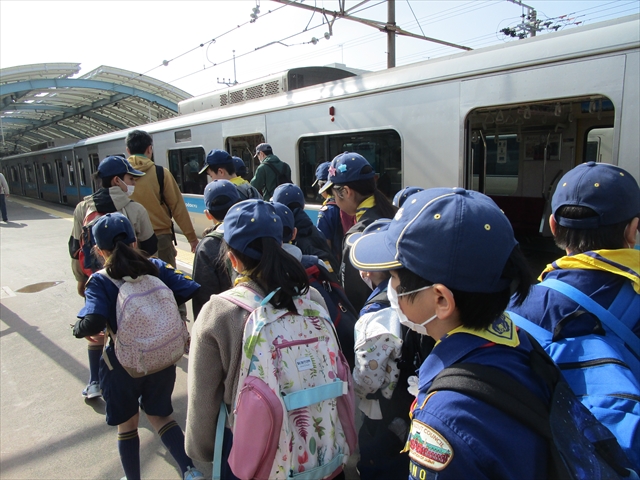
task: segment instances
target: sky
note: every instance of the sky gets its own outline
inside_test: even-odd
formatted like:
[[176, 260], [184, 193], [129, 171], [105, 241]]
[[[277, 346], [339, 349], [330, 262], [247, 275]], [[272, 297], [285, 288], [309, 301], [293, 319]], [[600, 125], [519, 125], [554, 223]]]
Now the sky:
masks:
[[[325, 18], [320, 14], [268, 0], [134, 1], [60, 1], [0, 0], [0, 68], [32, 64], [60, 62], [81, 63], [80, 76], [102, 65], [129, 70], [159, 79], [194, 95], [199, 95], [226, 87], [222, 82], [246, 82], [295, 67], [342, 63], [352, 68], [373, 71], [385, 69], [387, 64], [387, 35], [372, 27], [344, 19], [337, 19], [330, 29]], [[507, 0], [446, 1], [442, 0], [396, 0], [396, 24], [407, 31], [475, 49], [514, 40], [500, 33], [501, 28], [518, 26], [526, 9]], [[535, 8], [539, 19], [548, 20], [564, 29], [575, 28], [576, 24], [590, 24], [640, 12], [640, 0], [599, 1], [529, 0], [525, 4]], [[396, 66], [407, 64], [463, 51], [422, 40], [398, 36], [396, 40]], [[347, 1], [347, 8], [354, 8], [351, 15], [384, 23], [387, 18], [387, 3], [380, 0]], [[298, 0], [298, 2], [332, 11], [338, 9], [338, 0]], [[258, 5], [257, 21], [250, 22], [252, 11]]]

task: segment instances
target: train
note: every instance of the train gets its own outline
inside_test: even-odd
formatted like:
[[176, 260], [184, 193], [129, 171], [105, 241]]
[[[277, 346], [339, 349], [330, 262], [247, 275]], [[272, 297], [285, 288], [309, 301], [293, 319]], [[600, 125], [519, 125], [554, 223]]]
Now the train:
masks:
[[[405, 186], [458, 186], [482, 192], [492, 197], [509, 218], [519, 238], [549, 238], [550, 199], [561, 175], [584, 160], [615, 163], [640, 178], [640, 15], [626, 17], [385, 70], [356, 75], [336, 75], [330, 81], [269, 95], [266, 81], [188, 99], [181, 104], [179, 116], [137, 127], [153, 135], [155, 162], [168, 168], [176, 178], [197, 231], [207, 228], [202, 193], [208, 178], [197, 174], [209, 150], [220, 148], [244, 159], [250, 178], [257, 165], [252, 153], [260, 142], [270, 142], [276, 155], [291, 166], [293, 181], [303, 189], [311, 217], [321, 204], [313, 183], [316, 166], [346, 150], [365, 156], [378, 174], [378, 188], [390, 197]], [[0, 165], [13, 193], [72, 206], [96, 189], [90, 177], [103, 157], [125, 153], [124, 140], [129, 130], [122, 130], [63, 146], [1, 158]]]

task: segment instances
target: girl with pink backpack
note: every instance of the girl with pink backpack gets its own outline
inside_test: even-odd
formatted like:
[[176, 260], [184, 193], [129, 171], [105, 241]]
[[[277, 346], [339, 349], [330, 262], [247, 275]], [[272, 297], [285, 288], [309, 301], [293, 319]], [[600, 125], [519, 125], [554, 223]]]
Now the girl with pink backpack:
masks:
[[[185, 452], [183, 431], [171, 416], [173, 411], [171, 399], [176, 377], [175, 362], [182, 357], [188, 334], [179, 314], [177, 305], [189, 300], [201, 286], [160, 259], [147, 257], [136, 248], [137, 243], [133, 228], [127, 217], [119, 213], [108, 213], [98, 219], [92, 230], [96, 243], [95, 252], [105, 259], [105, 268], [90, 277], [85, 287], [85, 304], [73, 329], [74, 335], [79, 338], [96, 335], [106, 329], [111, 339], [100, 362], [100, 384], [106, 405], [106, 423], [118, 427], [118, 447], [120, 458], [127, 480], [140, 480], [140, 442], [138, 434], [139, 411], [141, 407], [164, 444], [179, 465], [184, 480], [204, 480], [204, 476], [199, 472]], [[157, 341], [158, 337], [166, 338], [167, 327], [173, 332], [166, 341]]]
[[232, 206], [223, 223], [226, 254], [238, 276], [232, 289], [212, 297], [203, 307], [193, 328], [189, 364], [189, 385], [186, 439], [186, 452], [196, 460], [214, 462], [213, 478], [234, 479], [287, 478], [305, 472], [305, 478], [341, 478], [344, 464], [355, 448], [357, 438], [354, 425], [354, 400], [352, 379], [322, 297], [309, 283], [306, 271], [298, 261], [282, 249], [283, 223], [271, 204], [260, 200], [247, 200]]

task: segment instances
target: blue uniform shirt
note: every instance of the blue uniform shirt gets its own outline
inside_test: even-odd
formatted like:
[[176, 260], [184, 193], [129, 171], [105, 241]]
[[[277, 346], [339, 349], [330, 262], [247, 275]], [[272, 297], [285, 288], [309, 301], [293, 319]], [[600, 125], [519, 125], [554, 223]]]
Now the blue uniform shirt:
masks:
[[420, 480], [433, 479], [532, 479], [545, 478], [547, 473], [548, 442], [516, 420], [498, 409], [479, 400], [453, 391], [436, 391], [427, 396], [426, 392], [437, 375], [445, 368], [461, 362], [481, 364], [499, 368], [514, 377], [545, 402], [549, 401], [550, 393], [529, 366], [528, 357], [532, 346], [525, 335], [516, 333], [515, 327], [507, 317], [500, 317], [489, 329], [479, 332], [460, 327], [450, 332], [436, 345], [419, 370], [419, 394], [412, 409], [411, 433], [407, 444], [410, 458], [410, 479]]
[[340, 209], [333, 201], [333, 199], [329, 199], [325, 201], [318, 214], [317, 224], [317, 228], [324, 234], [325, 238], [331, 241], [331, 250], [335, 257], [339, 260], [342, 254], [342, 241], [344, 236], [340, 214]]

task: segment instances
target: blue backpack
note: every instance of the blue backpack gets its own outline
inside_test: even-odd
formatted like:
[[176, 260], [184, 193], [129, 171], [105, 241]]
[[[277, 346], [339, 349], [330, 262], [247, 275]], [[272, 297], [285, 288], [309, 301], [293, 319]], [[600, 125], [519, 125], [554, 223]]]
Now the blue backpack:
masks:
[[614, 433], [634, 464], [638, 469], [638, 452], [634, 452], [640, 415], [640, 339], [630, 330], [638, 321], [640, 309], [640, 295], [636, 294], [631, 283], [626, 282], [610, 307], [606, 309], [576, 288], [556, 279], [547, 279], [539, 284], [561, 293], [582, 307], [570, 317], [574, 318], [586, 311], [600, 319], [600, 326], [589, 335], [559, 339], [559, 331], [551, 332], [513, 312], [507, 312], [514, 322], [533, 336], [557, 364], [570, 387], [583, 404]]

